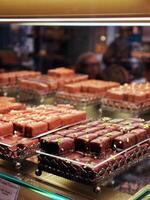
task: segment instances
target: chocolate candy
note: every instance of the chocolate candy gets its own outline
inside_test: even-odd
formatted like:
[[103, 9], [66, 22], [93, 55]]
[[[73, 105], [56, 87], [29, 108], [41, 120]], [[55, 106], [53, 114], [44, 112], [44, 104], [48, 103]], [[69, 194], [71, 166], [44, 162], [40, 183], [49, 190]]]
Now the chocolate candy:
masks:
[[111, 140], [112, 142], [113, 140], [113, 139], [123, 134], [119, 131], [114, 131], [112, 132], [106, 133], [105, 136], [110, 138]]
[[5, 143], [3, 144], [10, 145], [11, 146], [16, 145], [17, 141], [21, 139], [22, 137], [15, 135], [11, 136], [2, 137], [0, 138], [0, 142]]
[[51, 117], [47, 116], [46, 118], [46, 115], [42, 121], [46, 122], [47, 124], [48, 122], [48, 130], [56, 129], [57, 128], [61, 126], [62, 125], [60, 117]]
[[71, 113], [60, 115], [60, 119], [61, 119], [63, 127], [64, 126], [70, 124], [77, 123], [75, 122], [81, 121], [86, 119], [86, 113], [84, 112], [79, 112], [81, 111], [77, 112]]
[[69, 69], [64, 67], [58, 67], [60, 68], [52, 69], [48, 70], [48, 74], [51, 76], [58, 77], [65, 77], [72, 76], [76, 73], [75, 72], [73, 69]]
[[87, 126], [83, 124], [84, 125], [76, 125], [70, 128], [70, 130], [77, 131], [81, 131], [87, 128]]
[[34, 137], [40, 134], [48, 131], [48, 124], [44, 122], [33, 122], [35, 121], [31, 122], [25, 125], [25, 136], [28, 137]]
[[55, 135], [51, 135], [50, 133], [50, 135], [40, 138], [40, 142], [42, 150], [44, 150], [46, 152], [50, 151], [49, 150], [49, 143], [55, 140], [59, 140], [57, 139], [62, 138], [61, 136], [56, 134]]
[[51, 140], [47, 142], [46, 147], [46, 149], [44, 146], [44, 148], [47, 153], [54, 154], [60, 154], [67, 151], [75, 149], [74, 148], [74, 140], [68, 137], [62, 138], [60, 137], [56, 139], [51, 139]]
[[100, 137], [99, 137], [91, 141], [90, 140], [89, 147], [90, 151], [93, 153], [99, 154], [107, 151], [107, 148], [108, 150], [111, 146], [111, 141], [109, 137], [106, 137], [102, 136]]
[[97, 127], [99, 126], [86, 129], [88, 130], [88, 133], [94, 133], [104, 128], [104, 126], [100, 125], [102, 126]]
[[4, 122], [0, 122], [0, 136], [8, 136], [13, 134], [13, 124], [9, 122], [10, 123]]
[[75, 139], [75, 149], [77, 150], [84, 151], [84, 152], [88, 150], [88, 146], [89, 142], [99, 136], [97, 135], [99, 134], [94, 133], [96, 134], [92, 133], [94, 134], [88, 134], [80, 136], [79, 137]]
[[136, 143], [143, 141], [145, 138], [146, 140], [146, 130], [144, 129], [137, 129], [133, 130], [130, 132], [132, 135], [133, 133], [136, 139]]
[[19, 118], [21, 119], [16, 120], [13, 122], [14, 128], [14, 130], [19, 132], [23, 134], [25, 134], [25, 129], [27, 124], [33, 122], [33, 120], [26, 120], [23, 118]]
[[134, 129], [138, 128], [138, 124], [131, 124], [127, 125], [122, 125], [118, 128], [125, 133]]
[[59, 130], [61, 131], [57, 131], [56, 134], [63, 136], [65, 136], [69, 135], [73, 133], [76, 133], [76, 131], [72, 130]]
[[76, 132], [67, 134], [66, 136], [71, 138], [75, 139], [81, 136], [85, 135], [85, 132], [81, 131], [82, 132]]
[[136, 143], [136, 138], [134, 134], [128, 133], [129, 134], [122, 135], [115, 138], [113, 142], [113, 145], [115, 149], [125, 149], [130, 147]]
[[106, 136], [104, 135], [108, 133], [112, 131], [109, 129], [102, 129], [104, 130], [100, 130], [96, 132], [98, 135], [99, 136]]

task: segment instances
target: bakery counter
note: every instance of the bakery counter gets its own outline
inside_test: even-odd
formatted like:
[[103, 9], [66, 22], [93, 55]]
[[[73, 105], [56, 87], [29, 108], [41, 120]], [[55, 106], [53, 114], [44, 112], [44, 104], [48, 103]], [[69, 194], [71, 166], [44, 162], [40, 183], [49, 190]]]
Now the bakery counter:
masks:
[[25, 199], [29, 200], [35, 198], [38, 200], [44, 199], [45, 200], [49, 199], [58, 200], [66, 200], [70, 199], [77, 200], [75, 199], [82, 200], [94, 200], [92, 199], [99, 200], [103, 199], [108, 200], [121, 200], [119, 199], [126, 200], [127, 200], [132, 196], [128, 194], [116, 191], [113, 187], [109, 188], [105, 187], [103, 188], [101, 193], [97, 194], [93, 193], [90, 186], [85, 186], [85, 185], [74, 182], [68, 180], [51, 174], [45, 173], [43, 173], [41, 177], [37, 177], [34, 174], [35, 168], [36, 170], [36, 165], [30, 162], [31, 161], [26, 161], [24, 165], [23, 169], [24, 170], [19, 173], [16, 171], [12, 170], [12, 169], [11, 165], [4, 161], [0, 161], [0, 178], [3, 178], [7, 180], [20, 185], [21, 186], [18, 199]]

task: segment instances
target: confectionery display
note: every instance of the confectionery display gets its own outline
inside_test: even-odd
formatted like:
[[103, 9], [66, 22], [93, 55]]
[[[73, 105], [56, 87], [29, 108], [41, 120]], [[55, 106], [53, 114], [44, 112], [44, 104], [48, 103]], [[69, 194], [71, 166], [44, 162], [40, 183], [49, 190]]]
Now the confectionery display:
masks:
[[72, 103], [81, 103], [79, 102], [86, 103], [91, 102], [93, 103], [101, 100], [101, 99], [105, 94], [108, 89], [119, 86], [119, 83], [115, 82], [108, 81], [92, 80], [87, 80], [76, 83], [68, 84], [66, 84], [63, 89], [63, 90], [57, 93], [57, 95], [58, 101], [67, 100], [71, 102]]
[[116, 0], [104, 1], [59, 1], [45, 0], [13, 1], [3, 0], [0, 6], [0, 60], [0, 200], [90, 200], [150, 200], [150, 4], [146, 1], [134, 0], [129, 2]]
[[23, 110], [15, 111], [14, 110], [6, 114], [2, 115], [0, 120], [3, 122], [9, 122], [13, 123], [14, 132], [15, 131], [16, 131], [22, 134], [22, 136], [27, 137], [34, 137], [42, 133], [44, 133], [54, 129], [68, 125], [73, 124], [86, 119], [86, 113], [83, 111], [79, 111], [75, 110], [72, 106], [68, 105], [59, 105], [55, 106], [43, 105], [39, 105], [41, 106], [33, 107], [27, 107], [27, 108]]
[[96, 185], [102, 182], [110, 176], [114, 176], [118, 172], [134, 164], [145, 157], [150, 154], [150, 148], [149, 144], [150, 140], [150, 128], [149, 123], [142, 119], [138, 118], [120, 119], [102, 118], [96, 121], [92, 121], [84, 120], [79, 124], [66, 129], [61, 130], [57, 131], [52, 135], [48, 135], [40, 138], [40, 144], [41, 151], [37, 152], [40, 154], [39, 158], [39, 162], [38, 169], [36, 172], [37, 176], [41, 174], [42, 170], [79, 182], [81, 182], [85, 184]]
[[[8, 160], [13, 160], [14, 163], [22, 162], [25, 159], [32, 156], [32, 155], [36, 154], [36, 150], [38, 149], [39, 145], [38, 139], [33, 138], [39, 136], [40, 138], [40, 134], [47, 134], [51, 131], [61, 127], [72, 125], [83, 120], [86, 120], [86, 113], [83, 111], [78, 111], [74, 109], [71, 105], [61, 105], [53, 106], [45, 105], [41, 105], [36, 107], [26, 107], [21, 110], [13, 110], [7, 113], [0, 115], [0, 158]], [[70, 146], [70, 140], [66, 141]], [[62, 142], [62, 146], [64, 145]]]
[[[42, 147], [47, 149], [46, 152], [52, 154], [53, 150], [57, 152], [61, 152], [61, 144], [64, 144], [63, 149], [68, 149], [67, 145], [71, 143], [69, 150], [81, 151], [85, 153], [95, 154], [95, 155], [99, 156], [112, 150], [119, 151], [126, 149], [133, 146], [138, 143], [141, 142], [150, 137], [150, 128], [148, 123], [141, 119], [133, 119], [131, 118], [127, 120], [114, 120], [102, 118], [96, 121], [88, 122], [89, 121], [84, 121], [78, 125], [71, 127], [66, 130], [62, 130], [55, 132], [55, 135], [49, 135], [41, 138], [42, 142]], [[60, 151], [55, 150], [60, 148]], [[52, 145], [53, 148], [49, 147]], [[53, 147], [56, 145], [56, 148]], [[48, 148], [46, 147], [48, 144]], [[52, 148], [52, 152], [51, 151]]]
[[[19, 172], [23, 162], [31, 162], [34, 155], [36, 162], [33, 163], [37, 166], [36, 175], [41, 175], [43, 171], [81, 183], [92, 186], [95, 193], [99, 192], [102, 186], [111, 179], [143, 160], [149, 157], [150, 153], [150, 122], [143, 119], [134, 117], [122, 118], [117, 119], [106, 117], [89, 118], [87, 113], [80, 107], [73, 107], [76, 105], [92, 105], [96, 109], [108, 110], [113, 111], [113, 109], [139, 113], [149, 111], [150, 107], [150, 83], [139, 84], [135, 83], [121, 85], [117, 82], [88, 79], [87, 75], [76, 74], [74, 70], [63, 67], [48, 70], [48, 75], [43, 75], [38, 72], [29, 71], [11, 72], [0, 73], [0, 87], [4, 96], [0, 96], [0, 159], [11, 161]], [[42, 100], [39, 105], [34, 103], [33, 98], [37, 98], [35, 94], [39, 94], [42, 99], [46, 97], [53, 97], [53, 103], [46, 104]], [[130, 193], [132, 193], [131, 189], [141, 188], [140, 184], [136, 183], [136, 185], [125, 180], [125, 183], [120, 183], [119, 190], [127, 189], [131, 183]], [[32, 104], [29, 105], [20, 103], [24, 99], [28, 98], [28, 95], [31, 100]], [[16, 89], [15, 95], [11, 95], [11, 93], [7, 93], [7, 88], [11, 88], [10, 92]], [[91, 111], [94, 116], [93, 110]]]
[[145, 112], [150, 110], [150, 84], [148, 81], [147, 83], [139, 84], [135, 83], [129, 84], [125, 84], [119, 87], [108, 90], [103, 99], [102, 102], [103, 109], [107, 109], [106, 108], [114, 110], [116, 109], [123, 110], [133, 113], [132, 112], [138, 113]]

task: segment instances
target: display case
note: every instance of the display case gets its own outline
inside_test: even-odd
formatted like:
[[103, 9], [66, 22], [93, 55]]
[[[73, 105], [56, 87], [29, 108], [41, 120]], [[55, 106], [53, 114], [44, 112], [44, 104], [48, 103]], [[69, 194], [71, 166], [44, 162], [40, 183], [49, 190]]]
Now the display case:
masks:
[[[108, 200], [112, 200], [114, 197], [119, 200], [121, 198], [125, 200], [132, 196], [131, 195], [122, 193], [120, 192], [116, 192], [115, 189], [105, 188], [104, 187], [101, 193], [102, 194], [96, 194], [91, 191], [88, 186], [85, 186], [81, 184], [75, 183], [71, 181], [61, 178], [57, 177], [57, 176], [45, 173], [40, 177], [36, 177], [34, 173], [36, 168], [36, 166], [35, 165], [30, 163], [31, 162], [26, 162], [24, 170], [19, 173], [19, 174], [13, 170], [7, 164], [9, 163], [1, 162], [0, 165], [1, 172], [0, 177], [6, 180], [14, 183], [21, 186], [21, 191], [24, 198], [29, 197], [30, 198], [26, 192], [27, 191], [32, 197], [32, 198], [36, 197], [38, 199], [50, 199], [63, 200], [76, 199], [78, 196], [78, 199], [82, 200], [91, 199], [93, 198], [98, 200], [101, 198], [107, 198]], [[22, 189], [22, 187], [24, 188], [26, 189]]]
[[12, 166], [5, 161], [0, 161], [0, 178], [4, 179], [5, 180], [16, 184], [20, 187], [19, 198], [35, 198], [39, 200], [44, 199], [64, 200], [75, 199], [77, 198], [81, 200], [85, 200], [94, 198], [94, 199], [98, 200], [102, 198], [110, 200], [113, 200], [114, 198], [118, 200], [123, 199], [123, 200], [132, 199], [144, 199], [148, 194], [149, 196], [149, 187], [148, 185], [144, 191], [142, 188], [142, 190], [135, 195], [136, 196], [117, 190], [115, 184], [116, 180], [110, 180], [109, 185], [109, 186], [102, 187], [102, 189], [100, 193], [94, 193], [91, 189], [91, 187], [62, 178], [45, 172], [43, 172], [42, 176], [38, 177], [35, 174], [36, 166], [33, 162], [37, 161], [37, 159], [33, 158], [32, 158], [32, 162], [30, 161], [26, 161], [24, 165], [24, 169], [19, 173], [13, 169], [12, 170]]
[[[18, 186], [19, 191], [18, 199], [57, 200], [150, 200], [150, 194], [150, 94], [148, 78], [140, 79], [140, 86], [142, 81], [146, 83], [146, 87], [138, 97], [139, 89], [134, 88], [133, 95], [127, 95], [127, 87], [122, 99], [107, 98], [108, 89], [123, 87], [120, 83], [131, 81], [136, 77], [137, 59], [138, 55], [134, 54], [135, 58], [129, 58], [133, 52], [128, 52], [128, 44], [134, 48], [141, 48], [143, 28], [136, 26], [130, 27], [117, 27], [113, 26], [105, 27], [110, 22], [116, 23], [127, 22], [134, 23], [140, 16], [140, 21], [147, 23], [150, 9], [147, 1], [143, 5], [143, 12], [141, 1], [124, 2], [121, 9], [119, 1], [115, 0], [114, 5], [110, 0], [106, 3], [101, 1], [73, 2], [65, 1], [62, 7], [62, 2], [42, 1], [27, 0], [28, 7], [18, 1], [4, 3], [4, 10], [0, 6], [1, 16], [9, 17], [5, 20], [10, 21], [10, 16], [15, 16], [10, 22], [18, 20], [31, 23], [27, 24], [13, 24], [2, 27], [3, 34], [0, 27], [0, 50], [6, 48], [15, 53], [19, 62], [22, 66], [14, 66], [7, 54], [4, 61], [0, 58], [0, 66], [9, 71], [11, 67], [15, 72], [0, 72], [0, 95], [16, 98], [16, 103], [27, 107], [27, 112], [23, 112], [24, 109], [15, 109], [10, 107], [0, 114], [0, 179]], [[1, 125], [8, 122], [12, 124], [13, 130], [11, 135], [5, 136], [5, 130]], [[113, 56], [105, 60], [105, 54], [115, 39], [119, 44], [112, 48]], [[119, 41], [121, 33], [128, 36], [127, 40]], [[9, 14], [4, 13], [9, 8], [17, 6], [15, 13], [9, 9]], [[24, 145], [22, 140], [29, 139], [31, 143]], [[23, 71], [23, 67], [30, 69], [30, 73]], [[123, 74], [118, 73], [117, 69], [123, 68]], [[55, 112], [54, 106], [59, 106], [59, 112]], [[1, 142], [9, 137], [10, 143]], [[86, 55], [92, 55], [91, 57], [81, 60]], [[15, 74], [26, 74], [18, 78]], [[4, 98], [2, 107], [7, 103]], [[115, 52], [118, 58], [114, 62]], [[42, 17], [38, 18], [40, 9]], [[32, 18], [24, 19], [27, 15]], [[112, 66], [117, 62], [117, 67]], [[134, 6], [136, 11], [131, 10]], [[18, 139], [13, 140], [17, 135]], [[17, 15], [21, 15], [21, 20]], [[127, 59], [122, 58], [127, 55]], [[141, 74], [143, 76], [144, 68]]]

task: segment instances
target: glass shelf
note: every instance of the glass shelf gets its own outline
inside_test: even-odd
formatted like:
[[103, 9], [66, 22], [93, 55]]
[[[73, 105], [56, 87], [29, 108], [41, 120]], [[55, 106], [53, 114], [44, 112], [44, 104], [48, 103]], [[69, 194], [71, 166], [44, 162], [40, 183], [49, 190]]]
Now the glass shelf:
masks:
[[0, 173], [0, 178], [1, 178], [7, 181], [11, 182], [20, 186], [22, 186], [35, 192], [41, 194], [41, 195], [49, 198], [55, 200], [69, 200], [69, 198], [65, 197], [62, 196], [51, 192], [49, 192], [45, 190], [39, 188], [23, 181], [21, 180], [19, 180], [19, 179], [4, 173]]
[[40, 180], [36, 180], [36, 177], [34, 177], [34, 170], [31, 170], [31, 168], [34, 169], [34, 167], [28, 163], [24, 170], [18, 173], [17, 170], [11, 170], [14, 169], [10, 167], [12, 167], [8, 162], [2, 161], [0, 163], [0, 178], [18, 185], [38, 194], [49, 199], [56, 200], [70, 200], [70, 198], [63, 195], [57, 193], [53, 191], [53, 192], [47, 190], [41, 187], [40, 186]]
[[149, 200], [150, 198], [150, 185], [148, 185], [143, 188], [137, 193], [132, 197], [128, 200]]
[[59, 200], [76, 200], [78, 196], [78, 200], [91, 200], [93, 199], [98, 200], [102, 199], [109, 200], [120, 200], [120, 199], [124, 200], [128, 200], [131, 196], [131, 195], [120, 192], [116, 192], [114, 188], [108, 188], [106, 187], [102, 188], [102, 192], [98, 194], [95, 194], [90, 186], [88, 186], [71, 181], [68, 180], [54, 175], [43, 172], [42, 176], [38, 177], [34, 174], [37, 165], [29, 161], [25, 161], [23, 164], [22, 170], [19, 172], [16, 171], [11, 163], [4, 161], [0, 160], [0, 178], [2, 178], [6, 180], [21, 186], [25, 188], [30, 191], [34, 192], [37, 194], [42, 195], [43, 199], [47, 197], [46, 199]]

